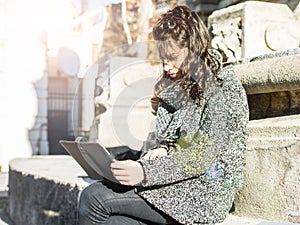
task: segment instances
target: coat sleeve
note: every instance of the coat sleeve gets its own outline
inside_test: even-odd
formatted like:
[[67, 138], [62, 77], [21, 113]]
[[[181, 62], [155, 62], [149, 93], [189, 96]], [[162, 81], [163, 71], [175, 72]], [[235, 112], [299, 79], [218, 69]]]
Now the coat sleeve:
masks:
[[140, 163], [142, 164], [144, 171], [145, 175], [145, 179], [142, 183], [142, 186], [146, 187], [148, 186], [161, 185], [165, 185], [169, 184], [188, 179], [193, 177], [197, 177], [197, 175], [193, 175], [185, 173], [179, 168], [174, 160], [174, 158], [172, 155], [168, 155], [157, 159], [149, 160], [141, 160]]
[[248, 137], [248, 131], [249, 111], [246, 93], [240, 82], [234, 75], [233, 70], [230, 77], [229, 75], [228, 81], [224, 83], [223, 89], [225, 90], [224, 95], [226, 101], [225, 105], [227, 113], [227, 117], [225, 131], [226, 135], [223, 143], [227, 146], [226, 151], [220, 152], [220, 160], [225, 174], [228, 178], [244, 172], [245, 164], [246, 145]]
[[246, 93], [242, 85], [235, 75], [232, 67], [228, 66], [223, 69], [219, 75], [222, 80], [222, 91], [220, 97], [216, 99], [213, 104], [209, 104], [208, 109], [209, 112], [203, 122], [203, 127], [208, 130], [205, 132], [209, 133], [210, 139], [214, 144], [214, 148], [218, 155], [218, 164], [224, 178], [229, 178], [233, 176], [239, 176], [244, 171], [245, 163], [246, 144], [248, 136], [248, 129], [247, 127], [249, 119], [249, 111]]

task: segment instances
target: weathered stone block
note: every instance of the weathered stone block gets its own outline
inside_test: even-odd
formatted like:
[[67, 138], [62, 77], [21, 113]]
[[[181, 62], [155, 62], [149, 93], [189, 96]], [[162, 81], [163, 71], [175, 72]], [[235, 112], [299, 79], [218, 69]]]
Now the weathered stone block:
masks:
[[221, 51], [226, 62], [235, 61], [242, 58], [246, 58], [274, 51], [278, 51], [298, 47], [300, 42], [300, 39], [294, 37], [293, 30], [297, 28], [290, 25], [295, 20], [294, 15], [287, 5], [258, 1], [248, 1], [243, 3], [242, 3], [219, 10], [214, 11], [208, 18], [208, 26], [212, 34], [212, 46]]
[[251, 121], [249, 125], [250, 131], [250, 135], [247, 148], [246, 167], [245, 181], [243, 187], [239, 192], [235, 200], [236, 210], [236, 214], [240, 216], [244, 216], [267, 219], [277, 221], [288, 221], [296, 223], [300, 223], [300, 130], [300, 115], [274, 118]]
[[44, 157], [36, 157], [15, 159], [10, 162], [9, 181], [9, 214], [15, 225], [25, 225], [23, 224], [38, 225], [44, 224], [53, 225], [57, 225], [76, 224], [77, 218], [78, 196], [81, 190], [90, 183], [84, 181], [85, 173], [77, 163], [69, 156], [48, 156]]

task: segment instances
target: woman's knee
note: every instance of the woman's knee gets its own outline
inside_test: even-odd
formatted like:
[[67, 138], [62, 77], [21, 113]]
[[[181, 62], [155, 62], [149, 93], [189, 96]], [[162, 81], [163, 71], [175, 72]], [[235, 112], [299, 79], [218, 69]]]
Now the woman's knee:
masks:
[[82, 190], [80, 194], [80, 204], [84, 202], [85, 204], [85, 202], [89, 202], [90, 201], [86, 201], [84, 200], [88, 200], [92, 199], [94, 194], [96, 190], [95, 191], [96, 187], [95, 187], [96, 185], [94, 184], [92, 184]]
[[101, 182], [97, 182], [99, 183], [94, 183], [90, 185], [83, 190], [82, 191], [80, 195], [79, 206], [78, 210], [79, 224], [85, 224], [85, 221], [100, 221], [102, 222], [106, 220], [108, 216], [108, 211], [103, 204], [104, 200], [102, 195], [105, 195], [105, 191]]
[[101, 192], [101, 185], [100, 185], [97, 183], [93, 183], [81, 191], [80, 195], [79, 204], [79, 213], [83, 213], [90, 209], [91, 207], [89, 206], [94, 206], [99, 205], [99, 201], [101, 201], [101, 194], [98, 192]]
[[111, 199], [115, 199], [115, 193], [100, 182], [98, 182], [90, 185], [83, 190], [80, 195], [79, 206], [79, 208], [86, 207], [97, 209], [101, 210], [101, 208], [108, 208], [106, 207], [105, 207]]

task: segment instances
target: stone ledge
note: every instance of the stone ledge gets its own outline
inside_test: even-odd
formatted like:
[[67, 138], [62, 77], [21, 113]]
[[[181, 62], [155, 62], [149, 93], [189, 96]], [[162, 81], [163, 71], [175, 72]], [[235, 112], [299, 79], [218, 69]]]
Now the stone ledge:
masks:
[[[35, 179], [44, 178], [48, 180], [53, 180], [57, 183], [68, 185], [81, 189], [85, 187], [89, 184], [86, 180], [86, 176], [87, 176], [85, 172], [70, 155], [52, 155], [50, 156], [35, 156], [28, 158], [16, 158], [10, 161], [9, 165], [11, 171], [19, 172], [23, 175], [32, 175]], [[11, 181], [11, 176], [9, 176], [9, 181]]]
[[224, 222], [217, 224], [218, 225], [300, 225], [298, 224], [286, 222], [279, 222], [269, 221], [261, 219], [257, 219], [245, 217], [241, 217], [233, 215], [229, 215], [225, 220]]
[[285, 151], [291, 148], [298, 148], [300, 141], [300, 113], [299, 115], [281, 116], [283, 117], [268, 118], [257, 120], [251, 120], [248, 125], [249, 131], [249, 137], [247, 143], [247, 150], [250, 151], [266, 150], [275, 151], [273, 150], [280, 151]]
[[269, 118], [249, 121], [249, 126], [248, 124], [249, 132], [249, 138], [300, 138], [300, 114], [296, 115], [284, 116], [279, 117]]
[[87, 178], [86, 174], [71, 156], [39, 156], [30, 158], [19, 158], [15, 159], [10, 162], [9, 179], [9, 193], [8, 197], [9, 211], [9, 215], [15, 225], [32, 224], [30, 225], [50, 224], [57, 225], [72, 224], [76, 224], [77, 216], [77, 204], [80, 191], [89, 184], [92, 180]]
[[262, 61], [256, 61], [249, 63], [235, 65], [234, 68], [236, 74], [245, 88], [247, 95], [275, 92], [298, 89], [300, 84], [300, 78], [299, 74], [300, 68], [300, 55], [284, 56], [280, 58], [276, 58], [266, 59]]

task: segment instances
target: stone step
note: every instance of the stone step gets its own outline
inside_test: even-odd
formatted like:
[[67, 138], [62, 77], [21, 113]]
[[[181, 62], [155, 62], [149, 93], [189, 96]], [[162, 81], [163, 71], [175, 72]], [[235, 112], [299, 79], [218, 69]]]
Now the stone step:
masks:
[[300, 224], [287, 222], [282, 222], [270, 221], [262, 219], [258, 219], [245, 217], [241, 217], [234, 215], [230, 214], [225, 220], [224, 222], [217, 224], [218, 225], [300, 225]]
[[298, 115], [282, 116], [280, 117], [268, 118], [256, 120], [251, 120], [248, 125], [249, 131], [249, 140], [258, 138], [261, 139], [272, 139], [276, 138], [283, 139], [287, 138], [300, 139], [300, 114]]

